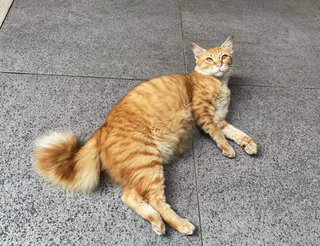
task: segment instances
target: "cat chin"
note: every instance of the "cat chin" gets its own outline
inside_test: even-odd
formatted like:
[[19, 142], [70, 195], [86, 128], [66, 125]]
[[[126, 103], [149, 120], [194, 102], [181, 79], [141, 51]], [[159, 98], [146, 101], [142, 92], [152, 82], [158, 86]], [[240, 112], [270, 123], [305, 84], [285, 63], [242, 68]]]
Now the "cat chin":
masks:
[[217, 77], [222, 77], [224, 73], [220, 71], [218, 72], [217, 72], [212, 76]]
[[195, 71], [196, 71], [200, 73], [201, 74], [206, 75], [213, 76], [217, 78], [219, 78], [223, 76], [227, 73], [228, 73], [227, 70], [229, 69], [225, 69], [225, 71], [218, 70], [218, 71], [215, 69], [207, 69], [201, 70], [197, 67], [196, 66]]

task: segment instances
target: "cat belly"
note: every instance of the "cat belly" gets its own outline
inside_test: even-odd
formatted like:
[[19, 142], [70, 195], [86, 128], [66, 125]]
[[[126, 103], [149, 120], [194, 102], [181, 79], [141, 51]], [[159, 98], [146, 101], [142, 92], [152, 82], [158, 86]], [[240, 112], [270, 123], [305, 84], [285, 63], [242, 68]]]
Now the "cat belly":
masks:
[[191, 108], [186, 111], [184, 120], [183, 118], [181, 123], [173, 132], [171, 128], [171, 131], [163, 136], [161, 140], [157, 141], [157, 145], [162, 157], [163, 161], [166, 163], [173, 159], [179, 155], [181, 155], [186, 149], [187, 148], [191, 138], [193, 130], [195, 129], [194, 125], [193, 118], [191, 111]]
[[186, 135], [181, 137], [175, 134], [168, 135], [166, 141], [161, 141], [157, 143], [158, 148], [160, 152], [164, 163], [167, 163], [174, 159], [178, 156], [182, 154], [187, 148], [191, 138], [190, 135], [192, 135], [191, 132], [187, 132], [184, 134]]

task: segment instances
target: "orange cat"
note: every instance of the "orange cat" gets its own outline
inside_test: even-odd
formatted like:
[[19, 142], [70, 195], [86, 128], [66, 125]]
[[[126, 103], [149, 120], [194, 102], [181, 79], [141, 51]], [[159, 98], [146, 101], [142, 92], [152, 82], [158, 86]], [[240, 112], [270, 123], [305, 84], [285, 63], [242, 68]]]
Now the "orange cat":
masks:
[[127, 94], [111, 111], [104, 125], [80, 149], [77, 145], [77, 139], [70, 132], [54, 132], [42, 138], [37, 141], [34, 156], [37, 170], [53, 183], [73, 191], [86, 192], [92, 191], [98, 185], [100, 169], [104, 170], [112, 180], [120, 185], [123, 191], [122, 200], [139, 215], [150, 222], [154, 231], [160, 235], [165, 233], [165, 226], [164, 221], [178, 231], [184, 234], [192, 234], [195, 228], [189, 221], [178, 216], [166, 202], [164, 190], [163, 163], [180, 154], [184, 151], [195, 124], [199, 126], [215, 140], [218, 146], [227, 157], [232, 158], [236, 155], [226, 138], [231, 139], [243, 147], [248, 154], [257, 154], [257, 146], [254, 140], [225, 121], [230, 99], [230, 91], [227, 86], [232, 66], [232, 53], [233, 39], [231, 35], [221, 46], [206, 50], [192, 43], [196, 61], [195, 72], [183, 75], [177, 74], [165, 76], [149, 80], [138, 85]]

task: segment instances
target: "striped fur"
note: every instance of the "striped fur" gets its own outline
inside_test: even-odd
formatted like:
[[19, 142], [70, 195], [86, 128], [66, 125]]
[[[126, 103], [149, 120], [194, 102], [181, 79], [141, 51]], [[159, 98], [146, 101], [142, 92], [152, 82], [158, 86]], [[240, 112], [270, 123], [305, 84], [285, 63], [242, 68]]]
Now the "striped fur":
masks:
[[160, 77], [141, 83], [129, 92], [110, 112], [105, 123], [83, 147], [77, 147], [77, 139], [69, 132], [59, 133], [55, 132], [39, 140], [34, 151], [35, 163], [38, 171], [52, 182], [70, 190], [86, 192], [93, 190], [98, 183], [100, 169], [104, 170], [112, 180], [120, 185], [123, 191], [122, 200], [139, 215], [150, 222], [154, 231], [160, 235], [165, 233], [165, 222], [183, 234], [192, 234], [195, 228], [190, 222], [177, 215], [166, 201], [164, 191], [163, 163], [171, 160], [185, 150], [195, 125], [199, 126], [213, 138], [224, 155], [231, 158], [235, 156], [235, 152], [227, 141], [226, 137], [231, 139], [243, 147], [248, 154], [255, 154], [257, 150], [257, 145], [251, 138], [225, 121], [230, 98], [230, 92], [227, 85], [231, 70], [232, 60], [232, 37], [229, 37], [222, 46], [206, 50], [194, 44], [193, 48], [197, 64], [194, 72], [182, 75], [177, 74]]

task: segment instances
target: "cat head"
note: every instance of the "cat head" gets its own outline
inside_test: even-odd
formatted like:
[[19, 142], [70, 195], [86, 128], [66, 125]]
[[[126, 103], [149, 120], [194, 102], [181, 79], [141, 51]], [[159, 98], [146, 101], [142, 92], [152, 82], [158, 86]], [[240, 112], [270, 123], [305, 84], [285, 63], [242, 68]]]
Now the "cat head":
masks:
[[196, 60], [196, 66], [195, 70], [201, 74], [210, 75], [216, 77], [221, 77], [230, 71], [232, 66], [233, 41], [233, 36], [229, 36], [224, 43], [220, 46], [206, 50], [197, 45], [192, 42], [192, 47]]

